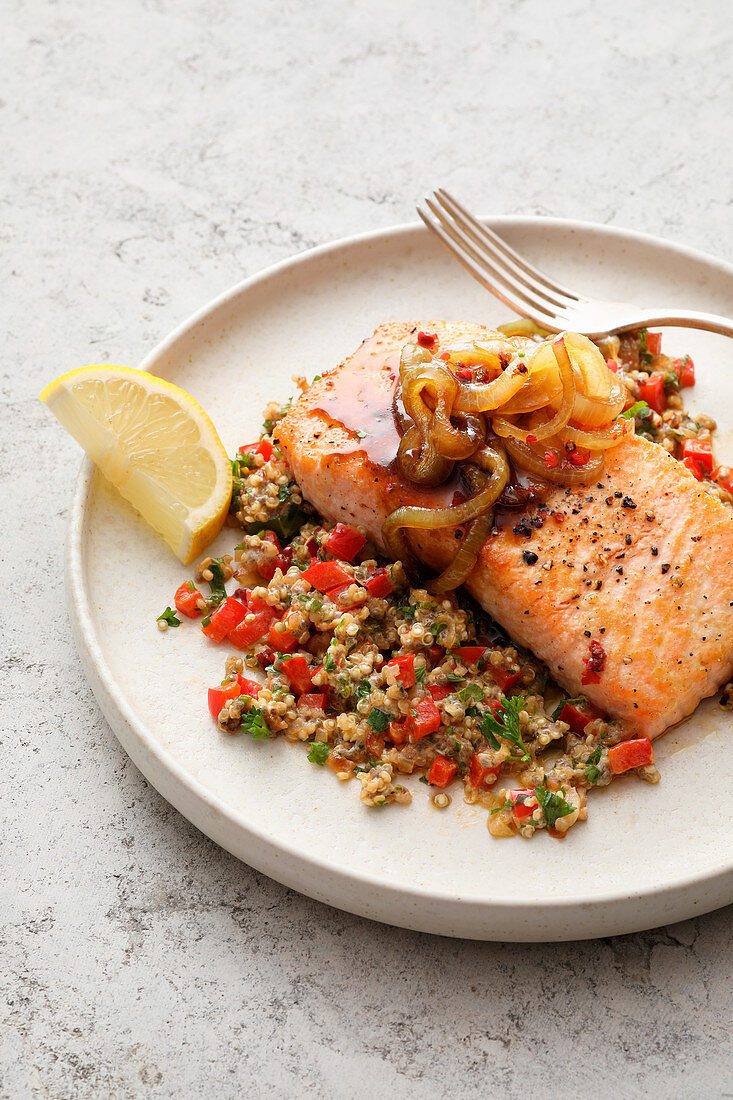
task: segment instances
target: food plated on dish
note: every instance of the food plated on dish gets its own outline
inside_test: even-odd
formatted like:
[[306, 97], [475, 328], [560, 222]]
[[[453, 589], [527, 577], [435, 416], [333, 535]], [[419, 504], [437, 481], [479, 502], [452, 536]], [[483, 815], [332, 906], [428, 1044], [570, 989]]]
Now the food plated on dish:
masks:
[[[695, 382], [692, 361], [663, 356], [660, 335], [643, 332], [593, 343], [574, 333], [551, 338], [522, 322], [498, 331], [475, 325], [425, 321], [381, 326], [347, 361], [308, 385], [290, 409], [269, 409], [262, 439], [243, 447], [235, 459], [231, 520], [245, 531], [232, 557], [206, 558], [175, 595], [179, 614], [201, 620], [206, 637], [230, 648], [223, 682], [209, 692], [209, 707], [221, 730], [308, 743], [308, 759], [355, 783], [367, 807], [410, 802], [409, 775], [427, 782], [435, 807], [444, 809], [462, 782], [466, 799], [486, 805], [493, 835], [531, 834], [545, 827], [558, 837], [587, 815], [587, 792], [631, 771], [656, 783], [652, 740], [726, 682], [733, 666], [733, 583], [728, 566], [733, 548], [733, 474], [713, 462], [711, 418], [684, 413], [681, 392]], [[168, 608], [159, 625], [178, 625], [180, 619]]]

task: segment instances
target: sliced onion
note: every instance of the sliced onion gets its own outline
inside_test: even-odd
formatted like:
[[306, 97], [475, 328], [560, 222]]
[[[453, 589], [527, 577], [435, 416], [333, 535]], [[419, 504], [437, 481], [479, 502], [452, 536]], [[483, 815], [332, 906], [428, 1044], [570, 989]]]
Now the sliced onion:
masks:
[[522, 388], [527, 378], [527, 367], [521, 360], [517, 360], [506, 368], [498, 378], [486, 384], [461, 384], [453, 408], [455, 412], [477, 413], [489, 411], [500, 407]]
[[436, 596], [453, 590], [463, 583], [474, 569], [480, 551], [491, 529], [493, 521], [493, 511], [489, 511], [472, 521], [464, 539], [453, 561], [444, 572], [428, 584], [428, 590]]
[[537, 440], [544, 439], [556, 434], [566, 425], [572, 412], [575, 393], [575, 379], [572, 365], [565, 344], [564, 337], [559, 337], [552, 345], [562, 386], [562, 396], [560, 406], [554, 417], [529, 429], [524, 429], [503, 417], [495, 415], [492, 419], [492, 427], [498, 436], [509, 437], [526, 442], [531, 435]]
[[437, 452], [431, 443], [423, 444], [417, 427], [413, 425], [402, 438], [398, 450], [397, 458], [400, 468], [408, 480], [426, 487], [432, 487], [443, 483], [452, 473], [454, 463]]
[[549, 331], [542, 328], [533, 321], [528, 318], [523, 318], [497, 326], [497, 330], [510, 337], [519, 336], [541, 336], [543, 339], [551, 335]]
[[576, 392], [571, 419], [588, 427], [596, 427], [610, 423], [622, 410], [627, 398], [627, 391], [617, 376], [613, 372], [606, 370], [610, 377], [609, 393], [607, 399], [601, 400], [590, 398], [580, 391]]
[[548, 467], [544, 462], [544, 451], [541, 455], [529, 444], [513, 439], [506, 439], [506, 448], [515, 463], [527, 472], [536, 474], [548, 481], [566, 486], [583, 484], [596, 479], [603, 465], [603, 454], [599, 453], [589, 459], [584, 466], [567, 468], [559, 467]]
[[609, 429], [589, 432], [576, 428], [569, 423], [560, 434], [561, 441], [573, 441], [576, 445], [586, 449], [599, 451], [616, 447], [627, 438], [635, 434], [635, 423], [633, 418], [615, 420]]

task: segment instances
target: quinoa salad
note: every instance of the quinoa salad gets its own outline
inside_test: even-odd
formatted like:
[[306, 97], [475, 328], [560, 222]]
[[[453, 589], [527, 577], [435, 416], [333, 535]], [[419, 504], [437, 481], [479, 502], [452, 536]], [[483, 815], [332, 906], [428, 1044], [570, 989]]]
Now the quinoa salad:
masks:
[[[222, 645], [222, 682], [208, 690], [208, 709], [220, 733], [262, 741], [277, 737], [303, 744], [304, 766], [330, 769], [371, 811], [426, 796], [437, 810], [446, 810], [457, 796], [485, 807], [491, 836], [530, 836], [541, 829], [560, 839], [587, 814], [587, 792], [630, 774], [654, 785], [660, 780], [649, 738], [628, 739], [620, 726], [581, 696], [570, 698], [553, 682], [546, 667], [530, 653], [517, 647], [462, 589], [435, 596], [409, 578], [401, 562], [389, 560], [359, 527], [326, 523], [305, 500], [278, 446], [278, 424], [289, 408], [270, 405], [259, 441], [241, 447], [232, 462], [234, 482], [229, 525], [240, 530], [231, 554], [202, 559], [157, 621], [160, 631], [196, 620], [209, 643]], [[624, 415], [635, 420], [636, 432], [663, 446], [728, 507], [733, 507], [733, 471], [713, 462], [714, 419], [685, 411], [681, 392], [695, 383], [691, 358], [673, 359], [661, 353], [661, 336], [643, 331], [597, 341], [608, 365], [629, 392]], [[720, 704], [733, 710], [733, 684], [724, 687]], [[586, 665], [591, 676], [598, 659], [592, 649]]]

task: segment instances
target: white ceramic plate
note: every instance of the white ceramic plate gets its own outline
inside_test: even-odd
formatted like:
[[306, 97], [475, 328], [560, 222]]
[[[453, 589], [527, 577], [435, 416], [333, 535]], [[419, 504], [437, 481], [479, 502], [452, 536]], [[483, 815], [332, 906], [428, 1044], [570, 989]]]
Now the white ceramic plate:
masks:
[[[227, 650], [207, 644], [191, 625], [160, 635], [154, 620], [188, 575], [157, 537], [86, 461], [76, 487], [70, 519], [67, 571], [71, 615], [85, 668], [98, 701], [120, 741], [145, 776], [190, 821], [234, 855], [290, 887], [338, 907], [388, 923], [444, 935], [503, 940], [558, 940], [617, 934], [689, 917], [733, 901], [733, 832], [725, 827], [724, 805], [733, 783], [733, 754], [724, 750], [732, 719], [710, 701], [656, 746], [663, 782], [654, 788], [629, 778], [591, 796], [589, 823], [575, 827], [562, 844], [544, 834], [495, 842], [487, 832], [485, 811], [467, 806], [458, 793], [448, 811], [435, 811], [419, 784], [412, 805], [373, 812], [361, 806], [354, 786], [307, 762], [303, 748], [219, 734], [206, 711], [206, 688], [220, 681]], [[291, 394], [293, 373], [311, 376], [340, 362], [383, 320], [433, 318], [499, 323], [508, 319], [507, 310], [480, 288], [422, 227], [407, 226], [331, 244], [286, 261], [242, 283], [182, 324], [141, 366], [186, 388], [208, 409], [229, 451], [256, 436], [265, 402]], [[586, 224], [537, 218], [501, 218], [491, 222], [510, 243], [571, 286], [609, 298], [730, 313], [733, 307], [733, 268], [710, 257], [639, 234]], [[687, 401], [721, 421], [717, 454], [733, 461], [733, 341], [700, 332], [668, 330], [664, 350], [694, 355], [699, 382]], [[217, 552], [231, 549], [238, 539], [231, 529], [219, 536]]]

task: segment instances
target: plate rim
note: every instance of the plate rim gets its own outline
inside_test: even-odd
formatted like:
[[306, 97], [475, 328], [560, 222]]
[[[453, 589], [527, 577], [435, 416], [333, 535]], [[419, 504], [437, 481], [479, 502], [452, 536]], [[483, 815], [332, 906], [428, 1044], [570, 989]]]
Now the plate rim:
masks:
[[[354, 866], [347, 873], [329, 863], [326, 858], [304, 850], [286, 838], [274, 838], [255, 822], [246, 820], [238, 808], [230, 806], [183, 766], [142, 721], [136, 717], [103, 654], [98, 638], [85, 584], [85, 515], [97, 467], [84, 455], [74, 486], [67, 524], [65, 571], [68, 610], [85, 674], [106, 719], [124, 749], [148, 781], [159, 791], [161, 784], [128, 748], [109, 712], [110, 705], [145, 754], [149, 754], [173, 781], [178, 797], [162, 794], [187, 820], [192, 821], [191, 809], [180, 808], [186, 793], [207, 810], [221, 816], [260, 847], [265, 846], [330, 875], [403, 899], [420, 900], [438, 906], [448, 903], [472, 911], [519, 912], [530, 907], [510, 898], [463, 898], [458, 892], [426, 886], [420, 889], [394, 881], [386, 882], [376, 874]], [[358, 245], [429, 231], [419, 222], [408, 222], [355, 234], [323, 243], [282, 259], [240, 280], [182, 320], [145, 355], [138, 369], [148, 371], [180, 339], [240, 295], [282, 273]], [[733, 862], [716, 864], [634, 894], [618, 887], [592, 895], [536, 896], [531, 906], [558, 912], [617, 905], [654, 896], [659, 902], [687, 895], [692, 888], [731, 883], [729, 902], [733, 900]], [[546, 226], [571, 231], [584, 231], [655, 247], [714, 267], [723, 275], [733, 279], [733, 263], [698, 249], [644, 232], [582, 220], [535, 215], [499, 215], [480, 218], [493, 228], [539, 229]], [[236, 854], [232, 854], [286, 885], [308, 895], [302, 885], [294, 886], [287, 876]], [[383, 919], [360, 906], [331, 902], [338, 907], [374, 919]], [[191, 822], [223, 848], [228, 846], [198, 821]], [[623, 926], [629, 931], [650, 925], [627, 919]], [[97, 676], [101, 684], [103, 699], [94, 688]], [[606, 931], [589, 932], [585, 936], [616, 934]], [[415, 928], [421, 925], [404, 921], [401, 926]], [[728, 903], [719, 899], [711, 909]], [[315, 887], [309, 896], [319, 897]], [[533, 942], [551, 942], [544, 937]], [[695, 911], [692, 899], [687, 906]]]

